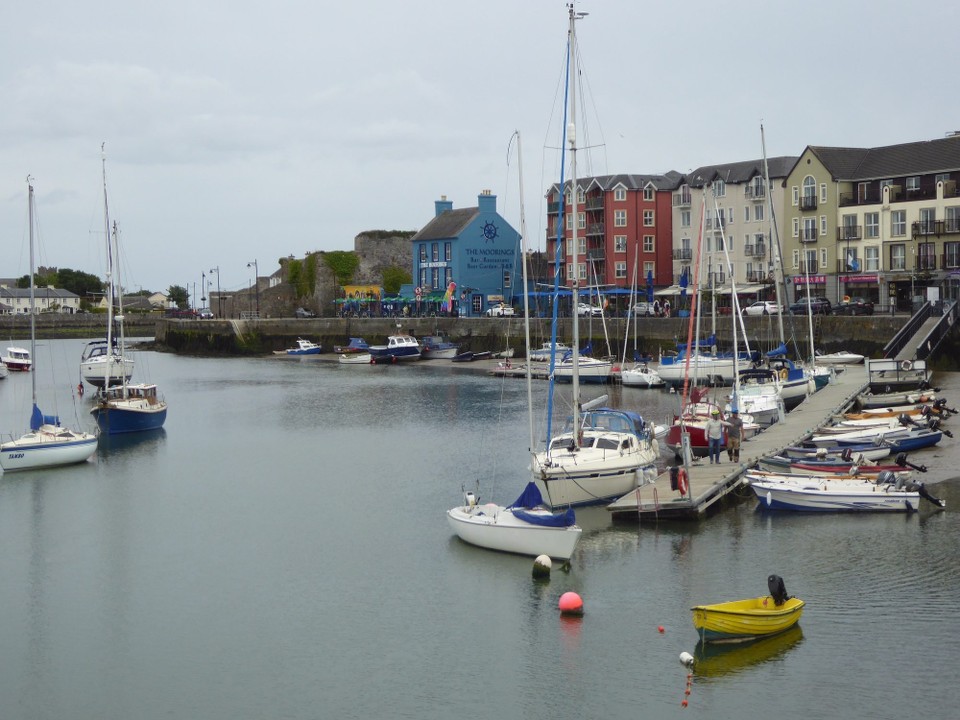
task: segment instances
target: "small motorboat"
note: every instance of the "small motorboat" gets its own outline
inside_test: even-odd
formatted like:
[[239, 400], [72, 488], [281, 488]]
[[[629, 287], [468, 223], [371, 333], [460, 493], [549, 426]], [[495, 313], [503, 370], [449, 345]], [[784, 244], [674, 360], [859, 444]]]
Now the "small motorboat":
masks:
[[848, 476], [837, 476], [841, 479], [795, 474], [780, 475], [758, 472], [747, 472], [746, 481], [757, 497], [760, 509], [813, 512], [913, 512], [918, 511], [921, 497], [940, 508], [945, 507], [945, 503], [928, 492], [922, 483], [916, 483], [887, 471], [880, 474], [875, 481]]
[[411, 361], [421, 359], [421, 347], [417, 339], [409, 335], [393, 335], [388, 337], [386, 345], [369, 346], [368, 351], [373, 357], [373, 362], [377, 363], [382, 362]]
[[828, 365], [839, 365], [858, 364], [864, 362], [864, 355], [853, 353], [846, 351], [839, 351], [831, 353], [816, 353], [815, 360], [817, 364]]
[[339, 364], [349, 365], [350, 364], [367, 365], [372, 364], [373, 356], [369, 353], [344, 353], [339, 356], [338, 360]]
[[459, 346], [440, 334], [433, 336], [425, 336], [421, 339], [422, 355], [422, 359], [454, 359], [459, 350]]
[[660, 388], [665, 386], [665, 382], [655, 370], [649, 367], [647, 363], [635, 363], [632, 367], [621, 369], [620, 376], [622, 385], [646, 388]]
[[311, 341], [300, 338], [298, 338], [296, 346], [285, 351], [286, 355], [294, 355], [294, 356], [319, 354], [322, 348], [320, 344], [316, 344]]
[[771, 595], [693, 607], [693, 623], [704, 643], [736, 643], [749, 641], [783, 632], [795, 626], [801, 617], [804, 601], [787, 595], [782, 578], [773, 574], [767, 578]]
[[366, 353], [369, 348], [367, 343], [363, 338], [357, 337], [351, 337], [347, 346], [334, 346], [334, 351], [339, 354]]

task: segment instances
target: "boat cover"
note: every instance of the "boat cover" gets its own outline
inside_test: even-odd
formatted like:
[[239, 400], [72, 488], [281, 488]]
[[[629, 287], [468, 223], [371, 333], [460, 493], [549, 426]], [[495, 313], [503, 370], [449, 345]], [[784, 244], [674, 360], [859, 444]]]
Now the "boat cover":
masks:
[[536, 485], [531, 480], [516, 501], [508, 507], [512, 510], [514, 516], [531, 524], [554, 527], [563, 527], [575, 525], [575, 513], [571, 507], [562, 512], [549, 514], [525, 512], [524, 508], [531, 509], [543, 504], [542, 496]]

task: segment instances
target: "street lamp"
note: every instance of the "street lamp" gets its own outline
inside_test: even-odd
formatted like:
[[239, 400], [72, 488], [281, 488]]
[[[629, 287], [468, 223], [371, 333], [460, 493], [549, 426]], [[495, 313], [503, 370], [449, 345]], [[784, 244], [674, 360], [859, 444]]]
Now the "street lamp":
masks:
[[216, 273], [217, 277], [218, 310], [218, 318], [222, 318], [222, 299], [220, 287], [219, 267], [217, 266], [214, 268], [210, 269], [209, 273], [211, 274]]
[[255, 270], [255, 275], [256, 307], [257, 318], [261, 317], [260, 316], [259, 289], [259, 274], [257, 260], [255, 259], [254, 261], [246, 263], [248, 268], [252, 266]]

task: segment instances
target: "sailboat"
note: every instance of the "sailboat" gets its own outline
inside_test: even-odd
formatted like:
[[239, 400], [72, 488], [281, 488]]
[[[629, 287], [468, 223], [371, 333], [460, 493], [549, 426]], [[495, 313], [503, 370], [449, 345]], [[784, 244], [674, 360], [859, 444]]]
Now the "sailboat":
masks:
[[[97, 449], [97, 437], [89, 433], [71, 430], [61, 426], [58, 416], [44, 416], [37, 403], [36, 370], [32, 374], [32, 409], [29, 431], [20, 437], [0, 444], [0, 466], [5, 472], [58, 466], [83, 462], [89, 459]], [[30, 250], [30, 283], [31, 357], [36, 355], [36, 327], [34, 272], [34, 189], [30, 178], [28, 178], [28, 202]]]
[[[550, 394], [548, 398], [548, 444], [545, 451], [534, 454], [532, 468], [535, 481], [546, 503], [553, 508], [601, 503], [620, 497], [637, 487], [655, 479], [659, 448], [652, 428], [640, 418], [631, 418], [627, 413], [600, 407], [587, 416], [581, 415], [587, 410], [600, 405], [606, 400], [605, 395], [584, 405], [580, 391], [580, 356], [578, 323], [574, 318], [570, 356], [572, 399], [572, 416], [563, 431], [555, 436], [551, 435], [554, 377], [557, 365], [555, 351], [550, 362]], [[569, 4], [568, 52], [569, 124], [565, 124], [565, 146], [569, 145], [571, 168], [569, 195], [571, 199], [572, 238], [569, 242], [572, 256], [572, 308], [578, 308], [580, 279], [576, 220], [578, 201], [576, 158], [577, 154], [576, 115], [577, 54], [575, 24], [582, 16]], [[556, 342], [557, 309], [564, 229], [566, 186], [561, 172], [556, 273], [555, 278], [552, 341]]]
[[[533, 556], [546, 555], [553, 558], [567, 560], [572, 556], [583, 530], [575, 524], [575, 514], [572, 508], [558, 514], [543, 506], [542, 496], [533, 482], [528, 482], [522, 494], [514, 503], [506, 507], [490, 503], [481, 505], [477, 496], [471, 492], [464, 492], [464, 504], [447, 511], [448, 521], [453, 531], [464, 541], [484, 548]], [[520, 213], [524, 290], [524, 317], [526, 349], [529, 355], [530, 337], [526, 236], [523, 201], [522, 163], [520, 173]], [[534, 445], [532, 385], [532, 370], [527, 362], [526, 373], [530, 445], [531, 452]], [[520, 134], [516, 132], [518, 157], [522, 157], [520, 146]]]
[[[101, 431], [109, 435], [156, 430], [162, 428], [167, 414], [166, 400], [159, 396], [156, 384], [143, 383], [131, 384], [125, 372], [118, 375], [119, 384], [114, 384], [112, 373], [119, 366], [107, 361], [100, 363], [104, 375], [96, 403], [90, 412], [94, 416]], [[105, 157], [103, 163], [104, 206], [107, 252], [107, 347], [113, 347], [112, 329], [116, 321], [119, 338], [117, 346], [119, 350], [118, 358], [125, 359], [125, 336], [123, 327], [122, 286], [117, 282], [117, 300], [119, 312], [114, 317], [114, 258], [119, 256], [119, 232], [115, 222], [111, 230], [108, 210], [105, 165]]]

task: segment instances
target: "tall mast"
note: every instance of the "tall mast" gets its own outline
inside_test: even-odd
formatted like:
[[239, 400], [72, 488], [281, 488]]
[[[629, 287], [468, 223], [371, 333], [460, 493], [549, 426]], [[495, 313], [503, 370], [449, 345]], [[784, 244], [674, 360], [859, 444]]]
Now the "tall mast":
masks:
[[579, 358], [579, 285], [578, 228], [578, 201], [576, 155], [577, 151], [576, 136], [576, 89], [577, 85], [576, 62], [577, 49], [575, 31], [575, 22], [586, 14], [575, 12], [574, 3], [568, 5], [569, 17], [570, 55], [569, 59], [570, 67], [570, 122], [568, 128], [568, 141], [571, 158], [571, 223], [572, 227], [571, 238], [572, 247], [571, 251], [573, 271], [572, 290], [572, 376], [573, 398], [573, 440], [579, 447], [580, 425]]
[[523, 189], [522, 153], [520, 133], [518, 129], [515, 133], [517, 141], [519, 180], [520, 233], [523, 287], [524, 324], [525, 334], [525, 346], [528, 359], [525, 365], [526, 369], [526, 377], [528, 408], [529, 440], [529, 452], [534, 455], [535, 449], [535, 436], [533, 414], [532, 379], [532, 369], [529, 361], [530, 347], [530, 325], [528, 272], [525, 217]]
[[107, 320], [106, 353], [104, 365], [104, 391], [110, 386], [111, 365], [113, 361], [113, 305], [114, 301], [113, 282], [113, 255], [108, 207], [108, 201], [105, 162], [105, 143], [102, 143], [101, 149], [104, 213], [106, 253], [107, 268], [106, 272], [107, 290]]
[[782, 345], [785, 341], [782, 312], [784, 307], [781, 292], [781, 284], [783, 280], [783, 268], [779, 237], [774, 235], [777, 231], [773, 194], [770, 188], [770, 179], [765, 144], [764, 127], [761, 123], [761, 139], [764, 174], [764, 189], [768, 198], [771, 233], [771, 253], [774, 263], [774, 279], [776, 298], [778, 308], [777, 317], [779, 336]]
[[34, 190], [31, 179], [28, 175], [28, 211], [29, 233], [29, 283], [30, 297], [31, 359], [32, 401], [35, 409], [37, 404], [36, 379], [36, 363], [35, 322], [35, 279], [34, 244]]

